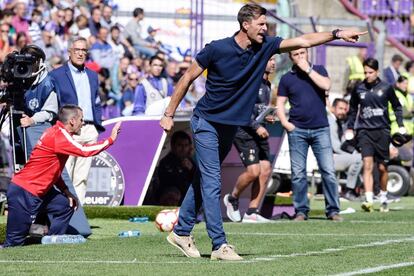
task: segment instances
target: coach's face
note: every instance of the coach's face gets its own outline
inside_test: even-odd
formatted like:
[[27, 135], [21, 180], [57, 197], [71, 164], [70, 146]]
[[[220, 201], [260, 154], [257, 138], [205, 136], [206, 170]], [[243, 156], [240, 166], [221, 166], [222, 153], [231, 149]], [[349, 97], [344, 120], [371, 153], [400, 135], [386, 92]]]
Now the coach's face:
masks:
[[72, 64], [79, 67], [83, 66], [86, 60], [88, 49], [86, 41], [80, 40], [73, 43], [71, 48], [69, 50], [69, 57]]
[[249, 22], [247, 21], [243, 22], [243, 26], [247, 33], [248, 38], [253, 42], [261, 44], [262, 42], [263, 44], [264, 37], [267, 31], [267, 27], [266, 23], [267, 23], [266, 17], [265, 15], [261, 15], [260, 17], [254, 18]]

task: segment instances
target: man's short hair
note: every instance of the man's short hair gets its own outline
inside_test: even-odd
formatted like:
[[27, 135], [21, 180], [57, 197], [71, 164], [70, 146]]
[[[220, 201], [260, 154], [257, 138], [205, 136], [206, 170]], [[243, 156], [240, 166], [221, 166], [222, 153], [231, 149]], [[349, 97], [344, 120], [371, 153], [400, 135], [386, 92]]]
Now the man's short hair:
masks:
[[83, 41], [87, 44], [85, 45], [88, 45], [88, 40], [85, 38], [80, 36], [76, 36], [72, 38], [69, 42], [68, 49], [70, 49], [74, 46], [72, 45], [78, 41]]
[[114, 31], [112, 30], [116, 30], [120, 31], [120, 29], [118, 25], [115, 25], [110, 28], [110, 32]]
[[82, 110], [79, 106], [71, 104], [66, 104], [68, 105], [64, 105], [59, 109], [58, 116], [58, 120], [65, 124], [71, 119], [74, 117], [78, 116], [79, 112], [82, 112]]
[[266, 15], [267, 11], [267, 10], [259, 5], [255, 4], [245, 4], [239, 11], [237, 17], [240, 27], [241, 30], [243, 22], [249, 22], [253, 19], [260, 17], [262, 15]]
[[363, 62], [363, 66], [367, 66], [376, 71], [378, 70], [379, 66], [379, 64], [377, 60], [373, 58], [368, 58]]
[[189, 141], [190, 144], [192, 144], [192, 141], [190, 135], [184, 131], [178, 131], [174, 132], [171, 138], [170, 144], [172, 148], [179, 140], [185, 140]]
[[403, 62], [403, 59], [401, 55], [397, 54], [393, 55], [391, 60], [393, 63], [399, 61], [399, 62]]
[[40, 10], [36, 9], [33, 10], [31, 15], [33, 16], [37, 15], [42, 16], [42, 12]]
[[158, 56], [156, 55], [155, 55], [151, 57], [150, 60], [150, 64], [151, 66], [154, 60], [158, 60], [162, 62], [162, 63], [164, 67], [164, 60]]
[[348, 101], [342, 98], [335, 98], [332, 105], [334, 107], [336, 107], [338, 104], [339, 103], [341, 102], [347, 104], [348, 106]]
[[135, 8], [133, 12], [133, 17], [138, 17], [136, 16], [140, 15], [144, 13], [144, 10], [141, 8]]

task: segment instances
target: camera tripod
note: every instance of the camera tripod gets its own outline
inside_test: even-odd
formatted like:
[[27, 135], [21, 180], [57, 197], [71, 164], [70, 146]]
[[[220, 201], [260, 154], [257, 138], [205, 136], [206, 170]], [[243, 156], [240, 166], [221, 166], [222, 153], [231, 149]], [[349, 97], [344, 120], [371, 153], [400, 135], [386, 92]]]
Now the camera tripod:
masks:
[[[8, 121], [9, 125], [10, 137], [10, 143], [12, 151], [11, 158], [12, 163], [13, 167], [12, 168], [14, 172], [19, 171], [28, 160], [27, 152], [26, 133], [26, 128], [19, 128], [20, 124], [20, 120], [25, 112], [15, 109], [13, 104], [7, 103], [6, 102], [6, 106], [1, 109], [0, 116], [0, 130], [2, 129], [4, 124]], [[21, 129], [21, 135], [17, 132]]]

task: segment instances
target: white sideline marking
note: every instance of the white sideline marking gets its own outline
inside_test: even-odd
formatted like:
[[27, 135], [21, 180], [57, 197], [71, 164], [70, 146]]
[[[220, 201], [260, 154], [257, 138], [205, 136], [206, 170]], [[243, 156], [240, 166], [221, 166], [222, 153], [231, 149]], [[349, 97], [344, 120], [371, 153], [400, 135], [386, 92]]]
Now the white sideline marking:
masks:
[[[307, 234], [295, 233], [279, 233], [271, 232], [273, 233], [253, 232], [226, 232], [227, 235], [251, 236], [321, 236], [325, 237], [329, 236], [338, 237], [342, 237], [355, 236], [355, 234], [339, 233], [311, 233]], [[358, 233], [358, 236], [368, 236], [377, 237], [375, 236], [382, 237], [393, 236], [402, 237], [406, 236], [411, 238], [412, 234], [394, 234], [396, 233], [388, 234], [383, 234], [367, 233], [363, 234]]]
[[338, 274], [332, 275], [335, 276], [349, 276], [363, 274], [379, 272], [385, 270], [410, 266], [414, 266], [414, 262], [403, 262], [405, 263], [400, 263], [389, 265], [375, 267], [363, 269], [361, 270], [349, 272]]
[[[333, 252], [338, 252], [353, 249], [372, 247], [382, 246], [391, 244], [395, 244], [407, 242], [414, 242], [414, 236], [412, 236], [407, 238], [401, 239], [388, 240], [372, 242], [368, 243], [351, 245], [349, 246], [343, 246], [336, 248], [327, 248], [320, 251], [311, 251], [300, 253], [293, 253], [285, 255], [272, 255], [265, 259], [272, 259], [274, 260], [280, 258], [287, 258], [303, 256], [319, 255], [323, 254], [327, 254]], [[261, 259], [262, 258], [257, 258], [257, 259]], [[256, 258], [255, 259], [252, 260], [256, 260]]]
[[[275, 255], [259, 257], [248, 260], [238, 261], [233, 262], [240, 263], [256, 263], [262, 261], [266, 262], [271, 261], [282, 258], [292, 258], [296, 257], [318, 255], [349, 250], [350, 249], [354, 249], [372, 247], [382, 246], [391, 244], [395, 244], [407, 242], [414, 242], [414, 236], [402, 239], [386, 240], [362, 244], [358, 244], [347, 246], [343, 246], [336, 248], [327, 248], [320, 251], [311, 251], [300, 253], [293, 253], [285, 255]], [[0, 263], [10, 264], [17, 263], [49, 264], [69, 264], [73, 263], [88, 264], [200, 264], [196, 261], [138, 261], [135, 259], [130, 261], [102, 260], [74, 260], [70, 261], [60, 260], [0, 260]], [[224, 262], [228, 264], [228, 261]]]

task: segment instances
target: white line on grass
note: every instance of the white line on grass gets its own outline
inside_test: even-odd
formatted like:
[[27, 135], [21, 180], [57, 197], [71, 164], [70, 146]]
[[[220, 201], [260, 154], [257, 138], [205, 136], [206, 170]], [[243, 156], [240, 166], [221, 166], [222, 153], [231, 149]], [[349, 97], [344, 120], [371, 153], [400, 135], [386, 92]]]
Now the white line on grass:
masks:
[[[355, 234], [341, 233], [310, 233], [306, 234], [298, 233], [279, 233], [271, 232], [273, 233], [253, 232], [228, 232], [225, 234], [229, 235], [250, 236], [323, 236], [325, 237], [330, 236], [337, 237], [342, 237], [355, 236]], [[402, 237], [406, 236], [411, 238], [412, 234], [396, 234], [394, 233], [386, 234], [367, 233], [363, 234], [358, 233], [358, 236], [363, 236], [382, 237], [393, 236]]]
[[288, 258], [304, 256], [310, 256], [315, 255], [328, 254], [334, 252], [338, 252], [353, 249], [372, 247], [382, 246], [391, 244], [395, 244], [409, 242], [414, 242], [414, 236], [412, 236], [407, 238], [401, 239], [388, 240], [372, 242], [368, 243], [351, 245], [349, 246], [343, 246], [336, 248], [327, 248], [320, 251], [311, 251], [300, 253], [293, 253], [285, 255], [272, 255], [268, 257], [264, 258], [256, 258], [252, 260], [274, 260], [280, 258]]
[[[328, 254], [334, 252], [338, 252], [353, 249], [372, 247], [382, 246], [392, 244], [397, 244], [407, 242], [414, 242], [414, 236], [402, 239], [387, 240], [368, 243], [362, 244], [357, 244], [348, 246], [344, 246], [337, 248], [327, 248], [320, 251], [311, 251], [300, 253], [293, 253], [285, 255], [273, 255], [266, 257], [261, 257], [250, 259], [251, 260], [235, 261], [238, 263], [256, 263], [262, 261], [273, 261], [277, 259], [284, 258], [291, 258], [305, 256], [319, 255], [324, 254]], [[102, 260], [67, 260], [69, 261], [61, 260], [0, 260], [0, 263], [9, 264], [17, 263], [50, 264], [69, 264], [73, 263], [90, 264], [200, 264], [196, 260], [192, 261], [138, 261], [135, 259], [130, 261]]]
[[379, 272], [385, 270], [410, 266], [414, 266], [414, 262], [403, 262], [405, 263], [400, 263], [375, 267], [368, 268], [356, 271], [342, 273], [340, 274], [336, 274], [333, 276], [350, 276], [363, 274]]

